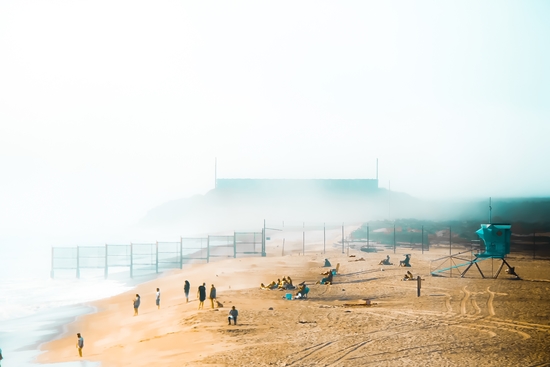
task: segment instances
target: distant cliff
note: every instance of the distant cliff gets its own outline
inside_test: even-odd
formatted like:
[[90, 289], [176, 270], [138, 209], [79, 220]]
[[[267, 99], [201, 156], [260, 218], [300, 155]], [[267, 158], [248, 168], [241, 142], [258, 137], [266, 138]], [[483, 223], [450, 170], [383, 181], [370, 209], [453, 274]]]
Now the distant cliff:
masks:
[[[489, 220], [489, 200], [433, 201], [417, 199], [405, 193], [391, 192], [383, 189], [367, 192], [332, 190], [263, 190], [216, 189], [205, 194], [168, 202], [151, 209], [139, 223], [142, 227], [177, 228], [183, 233], [213, 230], [237, 230], [258, 229], [263, 223], [263, 219], [314, 222], [357, 222], [373, 220], [408, 218], [443, 221], [448, 220], [476, 220], [481, 223]], [[492, 222], [528, 222], [550, 223], [550, 198], [512, 198], [502, 199], [494, 198], [492, 202]]]

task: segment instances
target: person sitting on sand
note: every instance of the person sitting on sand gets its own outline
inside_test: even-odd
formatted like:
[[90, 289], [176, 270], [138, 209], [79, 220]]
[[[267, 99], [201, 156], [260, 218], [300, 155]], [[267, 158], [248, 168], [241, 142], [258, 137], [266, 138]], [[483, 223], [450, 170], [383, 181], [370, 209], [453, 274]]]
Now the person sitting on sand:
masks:
[[288, 284], [291, 286], [293, 286], [292, 280], [290, 276], [288, 276], [287, 279]]
[[394, 264], [390, 262], [390, 257], [391, 256], [387, 255], [387, 258], [383, 260], [380, 261], [378, 265], [392, 265]]
[[301, 284], [298, 289], [298, 292], [297, 292], [295, 297], [296, 299], [305, 298], [308, 292], [309, 292], [309, 288], [304, 284]]
[[275, 288], [277, 288], [277, 282], [275, 281], [273, 281], [267, 285], [264, 285], [264, 283], [261, 283], [260, 288], [262, 289], [266, 289], [271, 290]]
[[329, 284], [331, 285], [333, 281], [333, 273], [334, 272], [330, 271], [327, 277], [322, 278], [322, 280], [317, 282], [317, 284]]
[[409, 280], [413, 280], [414, 277], [413, 276], [411, 272], [409, 271], [408, 270], [403, 279], [405, 281]]
[[404, 260], [400, 261], [399, 266], [406, 267], [410, 267], [410, 254], [406, 254], [405, 256], [406, 256]]

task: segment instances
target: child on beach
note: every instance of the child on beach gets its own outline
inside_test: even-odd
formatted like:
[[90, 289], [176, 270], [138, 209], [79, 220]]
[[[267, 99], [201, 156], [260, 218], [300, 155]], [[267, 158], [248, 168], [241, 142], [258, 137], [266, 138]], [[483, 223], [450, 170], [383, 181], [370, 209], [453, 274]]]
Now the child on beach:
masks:
[[211, 304], [212, 309], [216, 308], [214, 307], [216, 300], [216, 289], [213, 283], [211, 286], [209, 298], [210, 298]]
[[156, 295], [156, 304], [159, 310], [160, 308], [160, 290], [159, 288], [155, 289], [157, 290]]
[[199, 304], [198, 309], [202, 309], [204, 305], [204, 301], [206, 298], [206, 292], [205, 283], [202, 284], [202, 285], [198, 287], [197, 298], [199, 298]]
[[84, 346], [84, 340], [80, 333], [77, 333], [77, 341], [76, 346], [78, 350], [79, 356], [82, 357], [82, 350]]
[[237, 322], [238, 312], [238, 310], [236, 310], [235, 306], [232, 306], [232, 308], [229, 312], [228, 321], [230, 326], [231, 324], [231, 320], [233, 320], [235, 326]]
[[137, 316], [138, 314], [138, 309], [140, 305], [140, 298], [139, 294], [136, 294], [136, 296], [134, 300], [133, 299], [134, 312], [134, 316]]
[[184, 288], [185, 298], [186, 296], [186, 301], [188, 304], [189, 300], [190, 284], [188, 280], [185, 280]]

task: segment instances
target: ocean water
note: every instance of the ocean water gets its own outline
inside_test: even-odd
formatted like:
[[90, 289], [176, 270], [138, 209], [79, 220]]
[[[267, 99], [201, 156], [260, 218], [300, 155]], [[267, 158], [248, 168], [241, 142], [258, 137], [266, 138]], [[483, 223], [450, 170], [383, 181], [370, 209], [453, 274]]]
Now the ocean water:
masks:
[[[81, 274], [81, 279], [76, 279], [74, 271], [59, 272], [54, 280], [50, 278], [50, 267], [51, 261], [49, 248], [10, 247], [2, 246], [0, 250], [0, 347], [3, 353], [2, 367], [17, 366], [38, 366], [32, 362], [39, 353], [39, 345], [44, 342], [61, 336], [64, 325], [73, 321], [77, 316], [94, 311], [83, 304], [87, 302], [112, 296], [132, 289], [134, 283], [128, 282], [129, 279], [121, 275], [118, 280], [104, 279], [102, 272], [91, 272]], [[100, 364], [86, 361], [48, 365], [68, 367], [76, 366], [95, 367]]]

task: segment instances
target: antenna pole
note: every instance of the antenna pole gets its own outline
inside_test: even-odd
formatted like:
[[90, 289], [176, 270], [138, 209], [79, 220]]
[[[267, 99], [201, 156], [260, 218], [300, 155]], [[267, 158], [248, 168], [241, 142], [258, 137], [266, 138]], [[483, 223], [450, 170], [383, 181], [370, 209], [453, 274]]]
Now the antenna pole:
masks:
[[492, 213], [490, 212], [494, 209], [493, 208], [491, 205], [491, 198], [489, 198], [489, 224], [493, 223], [490, 221], [492, 220], [491, 215]]

